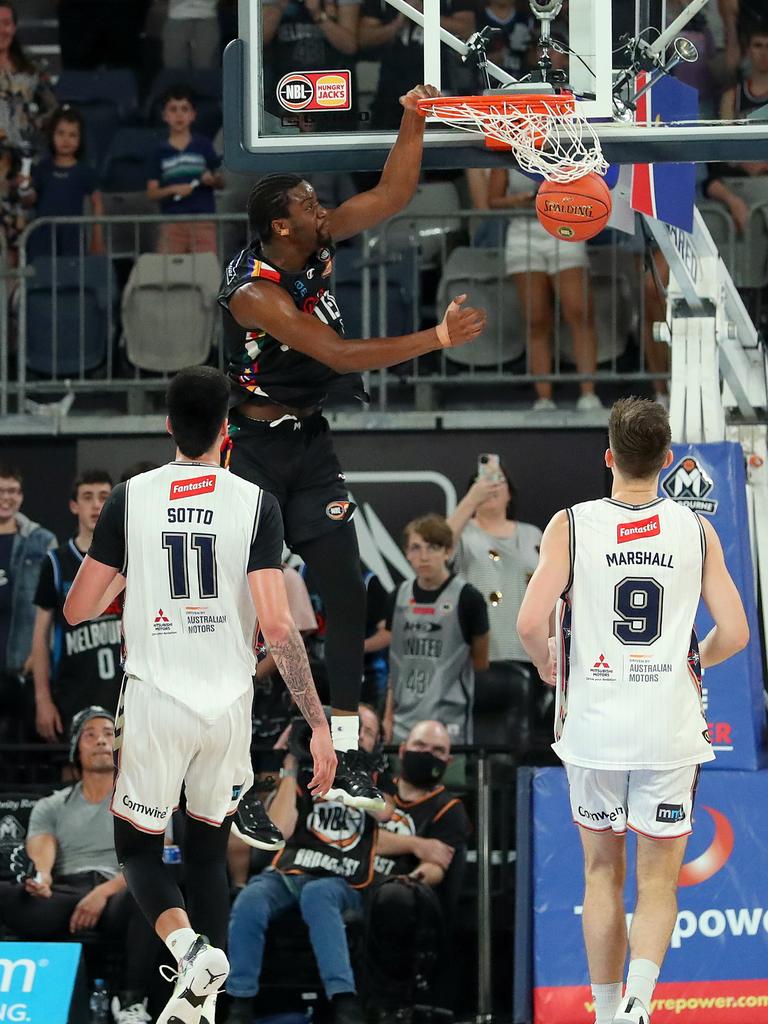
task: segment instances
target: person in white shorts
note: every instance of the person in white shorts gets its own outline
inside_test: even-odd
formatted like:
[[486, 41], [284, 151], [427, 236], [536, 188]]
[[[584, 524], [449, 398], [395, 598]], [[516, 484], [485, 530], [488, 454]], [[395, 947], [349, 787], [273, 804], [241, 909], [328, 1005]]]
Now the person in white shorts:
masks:
[[[714, 759], [701, 702], [701, 670], [725, 660], [746, 646], [750, 633], [741, 600], [725, 564], [721, 544], [710, 522], [688, 508], [658, 495], [658, 473], [672, 462], [668, 413], [656, 402], [631, 397], [617, 402], [611, 412], [606, 463], [613, 475], [612, 497], [580, 504], [556, 513], [543, 535], [539, 564], [527, 589], [518, 618], [519, 636], [543, 680], [557, 686], [554, 749], [567, 767], [573, 820], [579, 825], [585, 860], [584, 935], [598, 1024], [648, 1024], [653, 992], [677, 915], [676, 882], [692, 825], [694, 798], [701, 763]], [[637, 832], [637, 902], [628, 938], [623, 897], [626, 829]], [[701, 596], [716, 624], [699, 646], [693, 622]], [[628, 941], [631, 959], [623, 999], [622, 981]], [[549, 619], [555, 608], [556, 636], [550, 637]]]
[[[115, 731], [116, 781], [111, 806], [115, 821], [115, 848], [130, 890], [146, 917], [180, 964], [172, 997], [155, 1024], [214, 1024], [216, 997], [230, 970], [225, 953], [229, 905], [226, 853], [232, 817], [253, 781], [250, 758], [253, 646], [257, 619], [282, 676], [311, 728], [315, 773], [309, 788], [319, 796], [328, 792], [337, 766], [329, 728], [311, 677], [304, 646], [290, 614], [281, 567], [283, 530], [276, 498], [219, 467], [220, 446], [227, 436], [228, 379], [212, 367], [194, 367], [178, 372], [168, 388], [168, 428], [177, 445], [176, 460], [115, 487], [103, 509], [90, 547], [66, 600], [63, 613], [71, 624], [95, 617], [125, 587], [123, 622], [126, 656]], [[187, 820], [183, 850], [188, 911], [176, 882], [163, 863], [164, 832], [185, 785]]]
[[[556, 291], [564, 322], [570, 327], [576, 368], [579, 373], [594, 373], [597, 365], [597, 340], [586, 244], [582, 242], [566, 242], [557, 240], [546, 231], [533, 212], [536, 189], [535, 182], [518, 171], [495, 168], [489, 173], [488, 204], [491, 209], [530, 210], [530, 216], [512, 216], [507, 227], [505, 253], [505, 273], [513, 279], [527, 326], [530, 372], [534, 374], [552, 373], [552, 339]], [[600, 408], [601, 404], [591, 381], [581, 381], [577, 408], [584, 410]], [[535, 382], [537, 398], [533, 408], [541, 411], [555, 409], [551, 382]]]

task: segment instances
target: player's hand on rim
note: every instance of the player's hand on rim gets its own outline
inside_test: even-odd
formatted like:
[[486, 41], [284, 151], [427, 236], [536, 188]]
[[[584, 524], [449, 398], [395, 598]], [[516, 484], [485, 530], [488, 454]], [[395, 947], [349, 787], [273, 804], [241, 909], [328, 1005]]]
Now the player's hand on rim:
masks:
[[313, 729], [310, 742], [310, 750], [313, 760], [313, 776], [307, 787], [312, 796], [324, 796], [331, 787], [336, 773], [337, 759], [328, 725], [324, 724]]
[[441, 93], [434, 86], [425, 84], [420, 84], [411, 89], [399, 99], [400, 104], [407, 110], [411, 110], [421, 114], [418, 105], [419, 100], [438, 97]]
[[449, 303], [442, 321], [436, 328], [439, 341], [443, 348], [457, 347], [475, 339], [484, 331], [486, 324], [486, 314], [484, 310], [463, 305], [467, 298], [467, 294], [460, 294]]

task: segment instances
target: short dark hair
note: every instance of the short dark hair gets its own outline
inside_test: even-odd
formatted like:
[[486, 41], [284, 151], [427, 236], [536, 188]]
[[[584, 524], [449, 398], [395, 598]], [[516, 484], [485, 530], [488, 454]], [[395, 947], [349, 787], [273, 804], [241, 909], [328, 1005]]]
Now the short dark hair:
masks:
[[434, 512], [411, 520], [404, 529], [403, 533], [404, 547], [408, 545], [410, 534], [415, 533], [422, 537], [426, 542], [450, 549], [453, 545], [453, 533], [445, 517]]
[[609, 444], [617, 467], [622, 474], [630, 478], [647, 479], [659, 473], [662, 468], [671, 443], [671, 433], [668, 415], [662, 404], [652, 400], [633, 396], [616, 401], [611, 410], [609, 422]]
[[301, 184], [304, 179], [296, 175], [288, 174], [271, 174], [260, 179], [252, 189], [248, 198], [247, 211], [251, 232], [256, 235], [263, 241], [268, 241], [272, 234], [272, 220], [288, 216], [289, 191]]
[[220, 371], [209, 366], [192, 366], [180, 370], [172, 379], [166, 393], [167, 410], [173, 438], [180, 451], [188, 458], [196, 458], [208, 451], [215, 439], [222, 421], [227, 417], [230, 393], [229, 379]]
[[[32, 60], [28, 57], [22, 46], [17, 32], [14, 37], [9, 49], [12, 65], [15, 71], [20, 72], [33, 72], [35, 69], [35, 65]], [[18, 26], [19, 21], [17, 4], [11, 0], [0, 0], [0, 7], [5, 7], [10, 9], [14, 26]]]
[[[505, 514], [507, 519], [512, 520], [517, 519], [518, 497], [518, 493], [505, 463], [499, 461], [499, 469], [507, 484], [509, 492], [509, 500], [507, 504]], [[465, 495], [472, 486], [479, 479], [476, 472], [469, 480], [466, 487]]]
[[78, 160], [82, 159], [85, 153], [86, 130], [83, 118], [79, 111], [70, 106], [65, 105], [55, 111], [52, 116], [48, 129], [48, 142], [52, 154], [55, 155], [54, 144], [54, 134], [59, 124], [64, 123], [76, 124], [79, 128], [80, 142], [74, 157]]
[[196, 106], [196, 99], [194, 93], [190, 87], [183, 83], [178, 83], [168, 87], [161, 97], [161, 105], [163, 109], [172, 100], [187, 100], [194, 109]]
[[23, 486], [23, 477], [19, 468], [14, 464], [7, 462], [0, 462], [0, 478], [7, 479], [15, 479], [19, 484]]
[[70, 499], [77, 502], [79, 489], [82, 485], [101, 483], [107, 483], [112, 489], [113, 481], [111, 476], [107, 471], [96, 468], [85, 470], [78, 474], [72, 483], [70, 491]]
[[120, 482], [126, 482], [136, 476], [149, 471], [159, 468], [159, 464], [149, 460], [141, 460], [132, 464], [125, 469], [121, 475]]

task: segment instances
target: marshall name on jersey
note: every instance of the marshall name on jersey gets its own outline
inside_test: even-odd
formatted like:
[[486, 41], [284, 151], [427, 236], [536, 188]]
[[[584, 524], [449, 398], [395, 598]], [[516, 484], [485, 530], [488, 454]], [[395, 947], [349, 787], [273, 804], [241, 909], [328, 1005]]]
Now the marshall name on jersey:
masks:
[[334, 250], [330, 244], [321, 248], [300, 272], [287, 271], [265, 261], [258, 243], [238, 253], [228, 265], [217, 300], [225, 311], [225, 334], [230, 341], [229, 374], [237, 389], [236, 403], [245, 400], [273, 402], [295, 408], [321, 407], [331, 393], [342, 393], [367, 401], [360, 374], [340, 374], [315, 359], [289, 348], [261, 329], [244, 330], [229, 313], [229, 300], [238, 289], [257, 280], [268, 281], [285, 289], [298, 310], [314, 316], [343, 338], [344, 326], [341, 311], [330, 289]]
[[558, 606], [558, 676], [554, 750], [564, 762], [584, 767], [610, 770], [669, 769], [713, 759], [701, 697], [701, 674], [694, 620], [700, 597], [705, 545], [704, 531], [695, 512], [668, 499], [660, 499], [640, 507], [605, 499], [578, 504], [569, 510], [571, 580]]

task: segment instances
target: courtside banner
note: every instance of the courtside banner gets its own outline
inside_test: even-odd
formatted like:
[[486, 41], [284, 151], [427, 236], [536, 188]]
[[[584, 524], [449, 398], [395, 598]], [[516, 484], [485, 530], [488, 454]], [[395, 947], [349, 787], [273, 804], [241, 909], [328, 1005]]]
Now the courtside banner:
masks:
[[[690, 507], [712, 523], [722, 543], [726, 562], [746, 609], [751, 635], [747, 648], [724, 663], [707, 670], [703, 679], [703, 700], [716, 760], [705, 764], [706, 769], [755, 769], [765, 765], [765, 709], [763, 697], [762, 661], [746, 497], [746, 474], [742, 449], [734, 441], [707, 444], [673, 445], [673, 464], [661, 474], [660, 493]], [[700, 641], [713, 626], [712, 620], [702, 602], [695, 622]]]
[[79, 943], [30, 943], [4, 942], [0, 945], [0, 1021], [30, 1024], [67, 1024], [72, 996], [82, 948]]
[[[768, 1019], [768, 892], [765, 875], [765, 852], [768, 847], [768, 816], [761, 812], [768, 804], [768, 772], [711, 771], [702, 775], [696, 802], [694, 825], [680, 879], [678, 916], [671, 943], [654, 996], [652, 1024], [764, 1024]], [[557, 767], [536, 770], [532, 785], [533, 995], [535, 1024], [595, 1024], [582, 934], [581, 917], [584, 884], [579, 830], [573, 825], [565, 771]], [[626, 907], [634, 907], [635, 837], [630, 831], [626, 838], [628, 859]]]

